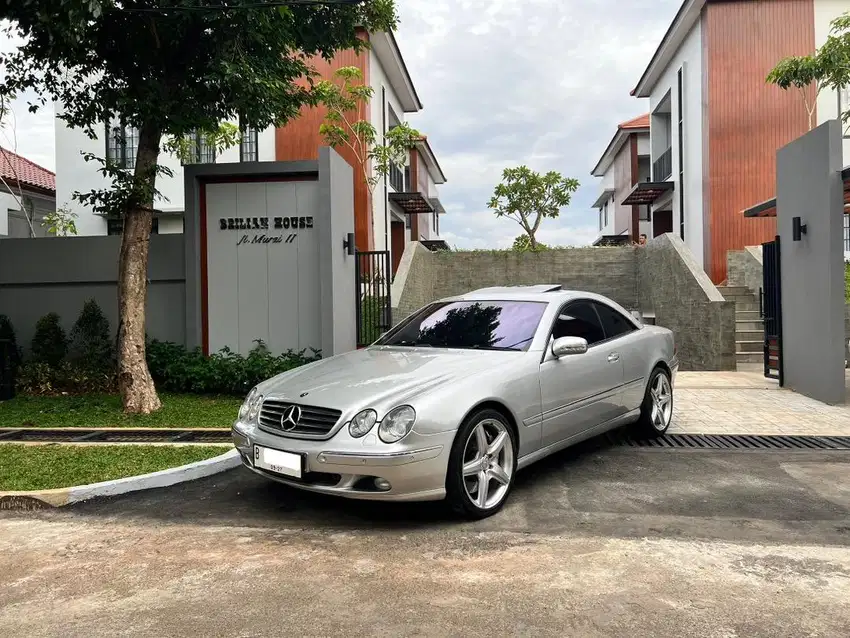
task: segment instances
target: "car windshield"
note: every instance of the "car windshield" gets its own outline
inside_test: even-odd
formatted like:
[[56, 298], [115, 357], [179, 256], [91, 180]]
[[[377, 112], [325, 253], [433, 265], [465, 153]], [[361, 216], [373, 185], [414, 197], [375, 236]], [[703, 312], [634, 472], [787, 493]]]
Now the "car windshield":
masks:
[[397, 330], [393, 331], [378, 341], [378, 345], [464, 349], [511, 350], [523, 351], [528, 349], [547, 306], [546, 302], [516, 301], [459, 301], [434, 304], [425, 308]]

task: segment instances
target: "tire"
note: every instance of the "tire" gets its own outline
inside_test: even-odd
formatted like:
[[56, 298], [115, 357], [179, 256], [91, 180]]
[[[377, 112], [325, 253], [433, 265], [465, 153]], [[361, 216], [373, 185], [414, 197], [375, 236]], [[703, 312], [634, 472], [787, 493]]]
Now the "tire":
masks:
[[665, 434], [672, 422], [673, 406], [673, 391], [669, 373], [662, 368], [658, 367], [652, 371], [641, 408], [640, 416], [635, 425], [635, 434], [642, 438], [656, 438]]
[[[517, 466], [517, 440], [512, 428], [503, 414], [491, 409], [484, 409], [472, 414], [463, 422], [455, 438], [449, 458], [446, 481], [447, 503], [456, 513], [468, 519], [477, 520], [491, 516], [501, 510], [509, 496], [514, 484]], [[488, 451], [482, 454], [480, 449], [482, 432], [485, 438]], [[486, 490], [481, 501], [481, 485], [486, 486]], [[471, 466], [476, 462], [480, 465], [477, 470]], [[502, 444], [495, 448], [497, 440]]]

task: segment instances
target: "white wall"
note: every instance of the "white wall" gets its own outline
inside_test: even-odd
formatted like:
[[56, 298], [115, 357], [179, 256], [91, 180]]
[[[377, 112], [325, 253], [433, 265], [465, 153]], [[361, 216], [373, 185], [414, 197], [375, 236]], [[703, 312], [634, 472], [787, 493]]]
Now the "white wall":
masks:
[[[369, 80], [374, 92], [370, 105], [371, 122], [378, 132], [378, 143], [383, 144], [383, 113], [382, 88], [385, 89], [386, 101], [388, 105], [387, 112], [387, 128], [390, 120], [389, 107], [391, 107], [398, 119], [404, 121], [405, 115], [398, 99], [375, 52], [369, 50]], [[375, 250], [385, 250], [390, 249], [391, 240], [387, 226], [389, 214], [389, 206], [384, 198], [384, 178], [381, 178], [375, 188], [372, 200], [373, 218], [373, 242]]]
[[638, 155], [650, 155], [650, 134], [641, 134], [637, 136], [638, 140]]
[[678, 156], [678, 136], [677, 72], [684, 63], [684, 91], [683, 96], [685, 123], [684, 158], [685, 185], [685, 242], [699, 263], [704, 265], [703, 148], [703, 92], [702, 63], [702, 21], [695, 24], [657, 83], [652, 89], [650, 97], [650, 108], [652, 113], [669, 91], [671, 98], [671, 119], [673, 158], [673, 179], [676, 183], [673, 199], [673, 216], [674, 232], [678, 234], [681, 215], [679, 200], [678, 172], [681, 160]]
[[[79, 235], [107, 235], [107, 222], [71, 197], [75, 191], [85, 193], [89, 191], [109, 187], [109, 181], [98, 172], [99, 164], [95, 162], [86, 162], [80, 152], [90, 152], [99, 157], [105, 157], [104, 131], [99, 131], [97, 139], [91, 139], [80, 129], [71, 129], [58, 117], [55, 122], [56, 176], [56, 195], [57, 207], [66, 206], [77, 215], [76, 224]], [[166, 211], [184, 211], [183, 171], [179, 160], [172, 155], [162, 155], [159, 163], [173, 171], [173, 177], [158, 177], [156, 186], [163, 196], [155, 199], [155, 206]], [[258, 135], [259, 161], [275, 161], [275, 128], [270, 127]], [[217, 157], [216, 163], [239, 162], [239, 145], [227, 149]], [[167, 229], [175, 223], [166, 221], [164, 225]], [[161, 219], [159, 228], [162, 233], [163, 223]], [[57, 112], [62, 108], [55, 104]]]
[[[846, 0], [814, 0], [815, 46], [819, 48], [824, 44], [830, 32], [830, 22], [844, 13], [850, 11], [850, 2]], [[817, 125], [821, 124], [828, 120], [838, 118], [838, 96], [835, 90], [825, 90], [818, 96], [817, 109]], [[844, 128], [843, 153], [843, 162], [845, 166], [850, 165], [850, 132], [845, 124]]]
[[19, 204], [19, 194], [13, 195], [7, 192], [0, 192], [0, 237], [19, 238], [28, 238], [33, 236], [33, 230], [35, 237], [45, 237], [50, 235], [42, 224], [46, 214], [55, 210], [55, 199], [23, 190], [24, 205], [32, 212], [32, 229], [25, 213]]

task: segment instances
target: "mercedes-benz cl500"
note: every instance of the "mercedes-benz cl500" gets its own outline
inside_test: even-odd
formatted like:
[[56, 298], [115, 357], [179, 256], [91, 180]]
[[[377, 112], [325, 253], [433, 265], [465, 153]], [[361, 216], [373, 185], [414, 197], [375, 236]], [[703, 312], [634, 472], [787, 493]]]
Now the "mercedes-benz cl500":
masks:
[[646, 438], [665, 434], [673, 413], [673, 384], [679, 366], [671, 330], [642, 323], [614, 301], [600, 295], [543, 285], [486, 289], [434, 302], [410, 315], [368, 347], [314, 362], [264, 381], [249, 392], [231, 432], [245, 466], [260, 475], [302, 489], [352, 498], [405, 501], [445, 499], [458, 513], [474, 519], [492, 515], [506, 503], [518, 470], [561, 449], [617, 427], [629, 425]]

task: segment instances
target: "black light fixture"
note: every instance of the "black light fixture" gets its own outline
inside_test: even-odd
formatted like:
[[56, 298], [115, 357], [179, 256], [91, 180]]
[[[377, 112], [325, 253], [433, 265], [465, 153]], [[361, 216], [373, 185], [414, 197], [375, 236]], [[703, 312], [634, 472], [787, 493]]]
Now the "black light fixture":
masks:
[[346, 237], [343, 242], [343, 246], [346, 250], [348, 255], [356, 255], [355, 237], [355, 233], [348, 233]]
[[794, 242], [801, 241], [802, 235], [807, 234], [807, 225], [801, 223], [801, 217], [792, 217], [792, 238]]

